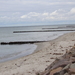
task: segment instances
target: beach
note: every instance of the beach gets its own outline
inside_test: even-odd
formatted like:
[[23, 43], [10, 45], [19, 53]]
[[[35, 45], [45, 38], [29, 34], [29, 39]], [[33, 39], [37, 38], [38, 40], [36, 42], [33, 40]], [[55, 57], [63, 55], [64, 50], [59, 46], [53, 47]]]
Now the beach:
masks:
[[38, 46], [37, 48], [34, 52], [34, 53], [27, 56], [16, 59], [9, 61], [5, 61], [7, 62], [0, 63], [0, 75], [36, 75], [36, 73], [40, 71], [40, 72], [44, 71], [47, 66], [48, 66], [57, 58], [64, 55], [66, 52], [68, 50], [72, 48], [73, 45], [74, 47], [75, 41], [75, 32], [69, 32], [71, 33], [67, 33], [61, 36], [60, 36], [57, 38], [53, 40], [47, 42], [39, 43], [35, 44]]

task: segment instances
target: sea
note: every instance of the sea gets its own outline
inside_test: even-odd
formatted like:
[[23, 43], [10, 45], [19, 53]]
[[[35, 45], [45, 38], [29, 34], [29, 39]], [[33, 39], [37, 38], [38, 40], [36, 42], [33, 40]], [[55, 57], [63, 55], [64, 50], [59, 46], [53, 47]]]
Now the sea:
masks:
[[[73, 32], [75, 31], [69, 31], [71, 30], [75, 30], [75, 25], [40, 25], [38, 26], [20, 26], [6, 27], [0, 27], [0, 43], [1, 43], [2, 42], [8, 42], [23, 41], [49, 41], [55, 39], [60, 36], [66, 33]], [[0, 44], [0, 58], [0, 63], [3, 62], [19, 58], [25, 56], [26, 56], [33, 53], [37, 47], [37, 45], [33, 44], [18, 44], [8, 45], [10, 44], [6, 45], [2, 45]], [[16, 33], [13, 32], [16, 31], [25, 31], [21, 33], [20, 32]], [[36, 31], [34, 32], [24, 32], [26, 31]], [[64, 31], [59, 31], [57, 30], [62, 30]], [[41, 31], [43, 32], [38, 32], [37, 31]], [[44, 31], [48, 31], [46, 32], [44, 32], [42, 31]], [[54, 31], [53, 31], [54, 30], [56, 30], [58, 31]], [[53, 30], [52, 31], [51, 31], [48, 30]]]

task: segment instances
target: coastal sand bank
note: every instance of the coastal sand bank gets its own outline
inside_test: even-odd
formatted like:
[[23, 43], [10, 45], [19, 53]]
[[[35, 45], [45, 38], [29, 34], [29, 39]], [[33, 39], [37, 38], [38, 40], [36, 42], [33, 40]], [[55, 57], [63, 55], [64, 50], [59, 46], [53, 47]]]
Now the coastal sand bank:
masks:
[[35, 52], [32, 54], [21, 58], [10, 61], [5, 62], [1, 63], [0, 64], [0, 75], [36, 75], [36, 72], [40, 71], [44, 71], [45, 68], [49, 65], [57, 58], [65, 54], [66, 50], [68, 50], [72, 48], [72, 47], [75, 43], [75, 32], [70, 32], [72, 33], [68, 33], [61, 36], [56, 39], [53, 40], [48, 42], [37, 44], [38, 46]]

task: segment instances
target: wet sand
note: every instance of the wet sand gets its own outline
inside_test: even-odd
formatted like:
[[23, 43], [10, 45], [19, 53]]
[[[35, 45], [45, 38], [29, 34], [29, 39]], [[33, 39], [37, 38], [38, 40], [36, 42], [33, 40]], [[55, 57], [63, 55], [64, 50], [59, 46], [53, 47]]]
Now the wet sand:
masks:
[[75, 43], [75, 32], [70, 32], [72, 33], [68, 33], [61, 36], [56, 39], [53, 40], [48, 42], [44, 42], [36, 45], [38, 45], [38, 46], [36, 50], [33, 54], [23, 57], [22, 57], [18, 59], [13, 60], [1, 63], [0, 64], [0, 75], [37, 75], [35, 74], [39, 71], [44, 71], [45, 68], [49, 65], [57, 58], [65, 54], [66, 50], [68, 50], [72, 48], [72, 47]]

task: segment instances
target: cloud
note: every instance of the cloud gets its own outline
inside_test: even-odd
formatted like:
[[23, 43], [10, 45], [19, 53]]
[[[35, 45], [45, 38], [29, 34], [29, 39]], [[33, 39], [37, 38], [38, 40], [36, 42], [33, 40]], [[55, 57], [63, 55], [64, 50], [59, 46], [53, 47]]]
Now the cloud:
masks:
[[0, 0], [0, 22], [9, 22], [13, 23], [16, 22], [14, 23], [23, 22], [28, 22], [26, 23], [31, 22], [49, 22], [53, 21], [54, 23], [54, 21], [69, 20], [75, 20], [75, 0]]
[[54, 21], [68, 20], [75, 20], [75, 8], [74, 7], [72, 8], [68, 11], [63, 9], [59, 9], [52, 12], [31, 12], [24, 14], [25, 13], [22, 14], [21, 12], [17, 12], [9, 14], [9, 12], [7, 16], [3, 15], [4, 16], [0, 16], [0, 22], [41, 22]]
[[[62, 8], [66, 9], [67, 8], [68, 9], [72, 7], [73, 6], [74, 8], [75, 4], [75, 1], [65, 0], [60, 0], [62, 1], [58, 0], [0, 0], [0, 14], [2, 11], [7, 12], [22, 12], [26, 13], [33, 12], [42, 12], [46, 11], [47, 12], [51, 12], [58, 9], [64, 9]], [[71, 5], [71, 6], [70, 7], [70, 5]]]
[[49, 15], [53, 16], [51, 15], [57, 15], [57, 13], [58, 15], [57, 10], [56, 10]]
[[1, 16], [3, 17], [0, 17], [2, 19], [7, 19], [9, 17], [5, 16]]
[[25, 15], [22, 15], [20, 18], [24, 20], [28, 20], [35, 21], [43, 21], [51, 19], [52, 21], [53, 17], [49, 15], [51, 14], [47, 12], [42, 13], [32, 12], [29, 13]]
[[44, 16], [48, 16], [50, 14], [47, 12], [42, 14]]
[[75, 13], [74, 15], [75, 11], [75, 8], [73, 8], [68, 11], [61, 9], [56, 10], [50, 13], [48, 12], [39, 13], [35, 12], [31, 12], [27, 14], [20, 16], [21, 19], [25, 21], [25, 20], [28, 21], [26, 20], [31, 21], [29, 20], [34, 21], [54, 21], [67, 20], [75, 19], [74, 16], [75, 18]]
[[22, 15], [21, 17], [22, 19], [27, 17], [27, 15]]
[[60, 4], [64, 5], [62, 4], [74, 5], [75, 3], [75, 1], [73, 1], [67, 0], [69, 1], [65, 0], [60, 0], [62, 1], [59, 0], [55, 1], [57, 0], [51, 1], [53, 0], [0, 0], [0, 3], [4, 4], [8, 4], [11, 5], [9, 4], [13, 5], [17, 4], [21, 5], [30, 4], [37, 4], [50, 5], [62, 5]]
[[35, 17], [40, 15], [40, 13], [35, 12], [31, 12], [25, 15], [22, 15], [21, 18], [26, 18], [31, 17]]
[[72, 8], [69, 13], [74, 14], [75, 14], [75, 8]]

